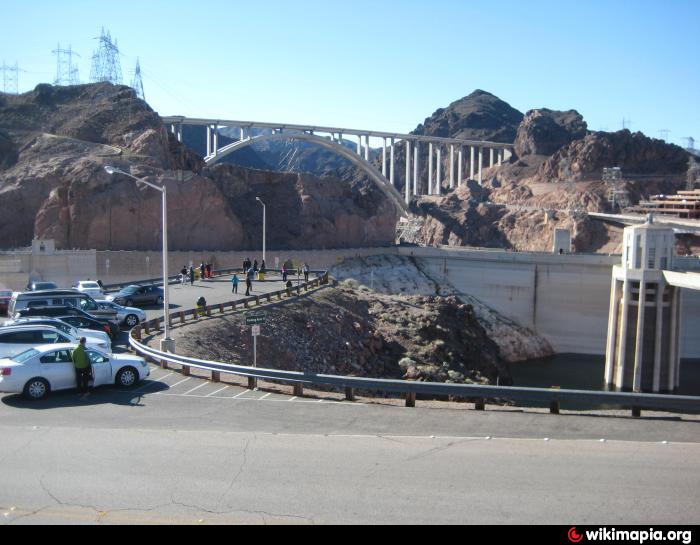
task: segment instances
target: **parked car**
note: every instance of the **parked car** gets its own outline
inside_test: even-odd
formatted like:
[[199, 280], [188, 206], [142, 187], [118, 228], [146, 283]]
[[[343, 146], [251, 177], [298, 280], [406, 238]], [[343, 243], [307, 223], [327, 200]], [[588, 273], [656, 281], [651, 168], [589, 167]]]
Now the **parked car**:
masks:
[[90, 295], [74, 290], [45, 290], [43, 291], [17, 293], [13, 294], [8, 312], [10, 316], [15, 316], [17, 312], [32, 307], [70, 306], [81, 310], [87, 312], [96, 317], [102, 318], [102, 317], [116, 320], [116, 312], [109, 309], [100, 309], [97, 303]]
[[11, 298], [13, 294], [12, 290], [0, 290], [0, 314], [7, 314]]
[[35, 291], [50, 290], [54, 290], [59, 289], [55, 283], [51, 282], [46, 282], [38, 281], [36, 282], [31, 282], [26, 286], [26, 291]]
[[[76, 388], [76, 375], [71, 356], [77, 344], [54, 344], [37, 346], [7, 359], [0, 359], [0, 392], [5, 393], [23, 394], [30, 399], [38, 400], [47, 396], [50, 392]], [[87, 348], [86, 353], [91, 363], [93, 377], [92, 386], [113, 385], [125, 388], [132, 387], [150, 375], [150, 369], [145, 360], [139, 356], [110, 354], [93, 348]]]
[[110, 347], [108, 351], [111, 351], [111, 338], [105, 330], [101, 329], [83, 329], [77, 328], [72, 325], [65, 322], [58, 318], [46, 318], [39, 317], [35, 318], [27, 318], [13, 319], [8, 321], [2, 326], [0, 326], [0, 330], [5, 326], [18, 325], [46, 325], [54, 327], [77, 338], [83, 337], [90, 338], [94, 338], [104, 342]]
[[[65, 333], [57, 328], [52, 326], [29, 324], [31, 325], [17, 325], [4, 327], [0, 328], [0, 358], [4, 358], [11, 357], [30, 348], [40, 345], [63, 343], [73, 343], [77, 345], [81, 339], [69, 333]], [[106, 351], [111, 351], [111, 343], [105, 341], [94, 337], [87, 338], [87, 347], [102, 349]]]
[[73, 288], [81, 292], [90, 295], [94, 299], [104, 299], [105, 295], [104, 291], [98, 282], [89, 280], [87, 281], [80, 281], [75, 284]]
[[135, 305], [162, 305], [164, 301], [164, 292], [160, 287], [154, 286], [143, 286], [134, 285], [124, 288], [116, 294], [107, 296], [107, 300], [111, 301], [123, 306], [132, 307]]
[[108, 307], [116, 311], [120, 326], [125, 326], [128, 330], [147, 320], [147, 317], [145, 311], [132, 307], [125, 307], [110, 301], [98, 301], [98, 305], [101, 307]]
[[102, 331], [106, 331], [113, 341], [118, 336], [121, 330], [116, 320], [94, 316], [79, 309], [71, 306], [53, 306], [51, 307], [34, 307], [25, 309], [20, 311], [15, 314], [15, 318], [40, 317], [51, 317], [58, 318], [75, 327], [86, 329], [92, 329]]

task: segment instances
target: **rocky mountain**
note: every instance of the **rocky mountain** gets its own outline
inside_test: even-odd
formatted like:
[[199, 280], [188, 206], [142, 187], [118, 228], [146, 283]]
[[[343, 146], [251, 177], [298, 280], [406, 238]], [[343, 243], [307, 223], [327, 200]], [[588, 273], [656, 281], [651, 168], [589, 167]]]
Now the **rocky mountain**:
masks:
[[618, 166], [628, 175], [684, 175], [687, 171], [689, 156], [688, 152], [678, 146], [656, 139], [649, 138], [642, 133], [631, 133], [628, 129], [612, 133], [596, 132], [574, 141], [558, 151], [543, 164], [538, 173], [539, 180], [548, 182], [571, 178], [577, 181], [600, 178], [604, 167]]
[[573, 109], [565, 112], [553, 111], [546, 108], [528, 111], [518, 128], [515, 140], [515, 153], [520, 157], [528, 155], [552, 155], [560, 149], [574, 141], [583, 138], [587, 135], [587, 125], [582, 116]]
[[0, 206], [6, 211], [0, 219], [0, 247], [28, 246], [33, 238], [55, 238], [59, 248], [79, 248], [143, 250], [160, 248], [161, 212], [159, 192], [140, 186], [125, 176], [108, 176], [103, 167], [109, 164], [168, 187], [169, 241], [172, 250], [205, 250], [250, 249], [260, 246], [262, 215], [254, 196], [261, 196], [268, 203], [268, 248], [321, 248], [393, 244], [396, 212], [370, 183], [348, 184], [332, 178], [321, 179], [308, 175], [287, 175], [222, 166], [206, 169], [200, 156], [175, 140], [165, 129], [158, 115], [144, 102], [137, 99], [132, 89], [106, 83], [68, 87], [38, 86], [34, 91], [18, 96], [0, 95]]

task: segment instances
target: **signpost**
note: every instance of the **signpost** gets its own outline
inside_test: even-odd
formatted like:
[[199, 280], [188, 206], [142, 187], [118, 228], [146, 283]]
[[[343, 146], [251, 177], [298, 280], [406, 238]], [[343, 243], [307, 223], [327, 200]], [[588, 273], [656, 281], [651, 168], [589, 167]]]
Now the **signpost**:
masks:
[[[256, 368], [257, 366], [257, 338], [261, 333], [261, 324], [265, 323], [266, 319], [265, 315], [261, 314], [246, 314], [246, 326], [252, 326], [252, 334], [254, 342], [254, 356], [253, 367]], [[258, 383], [256, 381], [250, 384], [256, 385]], [[256, 386], [250, 389], [257, 390]]]

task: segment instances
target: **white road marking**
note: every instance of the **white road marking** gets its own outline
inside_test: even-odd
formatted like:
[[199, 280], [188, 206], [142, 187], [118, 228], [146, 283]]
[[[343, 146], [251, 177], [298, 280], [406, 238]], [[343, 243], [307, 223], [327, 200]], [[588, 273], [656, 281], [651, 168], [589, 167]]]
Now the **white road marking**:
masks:
[[261, 401], [271, 396], [272, 394], [273, 393], [268, 393], [266, 394], [257, 400], [260, 401]]
[[248, 392], [252, 391], [250, 390], [246, 390], [242, 392], [231, 398], [232, 399], [236, 399], [242, 396]]
[[289, 399], [288, 402], [291, 402], [297, 400], [295, 399], [299, 399], [297, 397], [293, 397]]
[[231, 386], [229, 385], [226, 386], [216, 391], [211, 393], [204, 397], [209, 397], [213, 396], [218, 393], [223, 392], [221, 391], [225, 390]]
[[192, 392], [193, 392], [209, 384], [208, 382], [205, 382], [195, 387], [188, 391], [183, 394], [182, 395], [186, 396]]
[[191, 380], [192, 377], [188, 377], [168, 387], [173, 388], [174, 388], [181, 384], [182, 384], [190, 380]]

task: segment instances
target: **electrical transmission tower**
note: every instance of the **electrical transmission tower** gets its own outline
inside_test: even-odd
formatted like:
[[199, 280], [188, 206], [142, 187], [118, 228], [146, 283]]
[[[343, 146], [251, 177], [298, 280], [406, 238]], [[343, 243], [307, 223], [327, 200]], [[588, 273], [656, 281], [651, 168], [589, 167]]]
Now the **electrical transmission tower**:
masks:
[[138, 98], [145, 101], [145, 95], [142, 78], [140, 64], [140, 60], [137, 58], [136, 66], [131, 86], [136, 92]]
[[62, 49], [59, 42], [57, 49], [52, 52], [57, 58], [57, 67], [56, 78], [54, 84], [57, 85], [76, 85], [80, 84], [78, 66], [73, 63], [73, 56], [79, 57], [81, 56], [72, 51], [72, 46], [69, 45], [69, 49]]
[[662, 140], [668, 142], [668, 137], [671, 131], [667, 129], [662, 129], [658, 131], [658, 132]]
[[689, 160], [689, 166], [687, 174], [687, 190], [694, 190], [697, 184], [700, 183], [700, 165], [697, 161], [696, 158], [691, 156]]
[[622, 170], [618, 167], [611, 168], [603, 168], [603, 182], [608, 185], [608, 198], [612, 211], [614, 212], [616, 208], [622, 209], [629, 206], [629, 194], [622, 184], [623, 180]]
[[3, 60], [3, 64], [1, 70], [3, 73], [3, 92], [7, 94], [18, 94], [18, 76], [19, 70], [17, 62], [14, 66], [7, 66]]
[[92, 82], [110, 82], [117, 85], [122, 85], [122, 73], [120, 59], [120, 55], [116, 40], [113, 43], [109, 32], [105, 32], [103, 27], [101, 35], [98, 39], [98, 48], [93, 55], [92, 60], [91, 74], [90, 78]]

